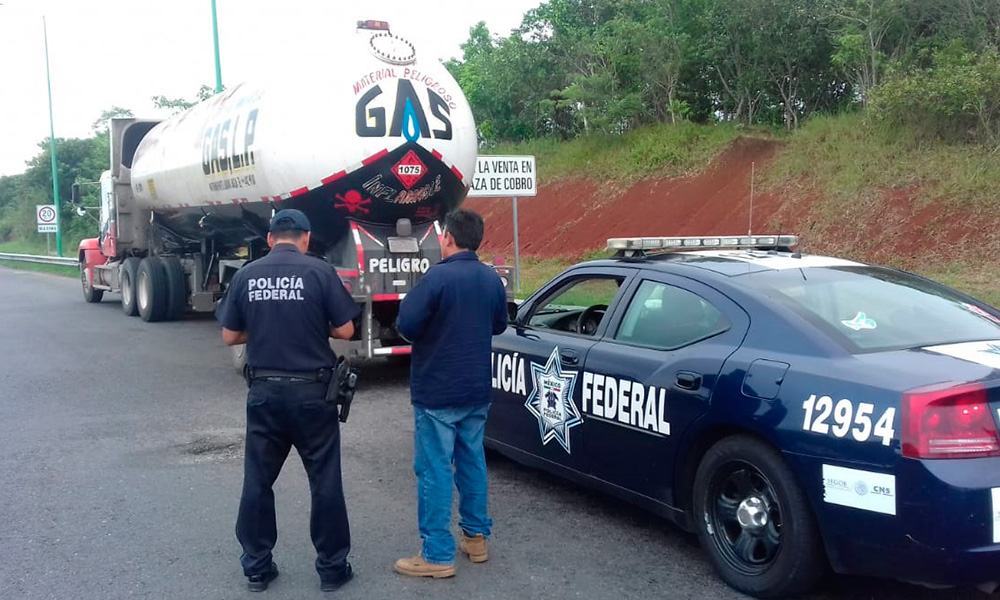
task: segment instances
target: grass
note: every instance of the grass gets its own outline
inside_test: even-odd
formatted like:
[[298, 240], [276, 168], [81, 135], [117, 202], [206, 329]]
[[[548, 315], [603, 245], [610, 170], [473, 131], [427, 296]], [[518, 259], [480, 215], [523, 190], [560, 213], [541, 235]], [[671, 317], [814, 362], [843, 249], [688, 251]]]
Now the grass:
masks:
[[[30, 263], [18, 261], [0, 260], [0, 266], [18, 269], [49, 273], [66, 276], [79, 277], [79, 269], [75, 267]], [[41, 255], [46, 255], [46, 245], [44, 240], [31, 239], [29, 240], [12, 241], [0, 243], [0, 252], [9, 253]], [[75, 257], [78, 241], [71, 246], [64, 243], [63, 250], [63, 256]], [[55, 256], [55, 242], [53, 241], [51, 247], [51, 255]]]
[[23, 262], [18, 261], [0, 260], [0, 267], [6, 267], [23, 270], [42, 272], [77, 278], [81, 275], [78, 267], [73, 267], [58, 265], [53, 265]]
[[[1000, 288], [996, 283], [1000, 278], [1000, 265], [957, 262], [948, 264], [924, 267], [913, 272], [956, 289], [993, 306], [1000, 308]], [[540, 259], [536, 257], [522, 257], [521, 263], [522, 271], [521, 277], [522, 289], [517, 298], [525, 299], [558, 274], [580, 261], [569, 259]], [[602, 251], [580, 259], [586, 260], [604, 257], [606, 253]]]
[[1000, 281], [1000, 266], [992, 264], [979, 264], [963, 262], [957, 262], [949, 264], [920, 270], [919, 274], [959, 290], [994, 307], [1000, 307], [1000, 289], [995, 282]]
[[515, 294], [518, 299], [525, 299], [550, 280], [576, 262], [568, 259], [543, 258], [527, 256], [521, 256], [521, 291]]
[[[46, 246], [45, 241], [31, 240], [19, 240], [0, 243], [0, 252], [13, 253], [42, 255], [46, 255]], [[55, 242], [51, 246], [51, 251], [54, 256], [55, 250]]]
[[[39, 235], [26, 239], [0, 242], [0, 252], [28, 254], [39, 255], [43, 256], [47, 255], [47, 245], [44, 238]], [[64, 238], [62, 248], [64, 257], [76, 257], [80, 239]], [[48, 255], [56, 256], [56, 243], [54, 237], [48, 247]]]
[[683, 122], [675, 125], [665, 124], [648, 126], [628, 132], [623, 135], [594, 134], [567, 141], [550, 138], [539, 139], [513, 144], [499, 144], [492, 148], [483, 150], [483, 154], [508, 155], [535, 155], [539, 181], [546, 182], [568, 178], [585, 178], [626, 183], [646, 177], [657, 176], [669, 177], [701, 169], [718, 153], [738, 137], [763, 133], [728, 124], [705, 125]]
[[922, 202], [944, 202], [966, 210], [985, 205], [995, 205], [1000, 184], [1000, 157], [986, 148], [963, 144], [953, 144], [924, 136], [912, 128], [888, 127], [870, 123], [860, 114], [812, 117], [802, 128], [790, 136], [766, 175], [766, 182], [772, 188], [794, 181], [807, 180], [840, 206], [870, 202], [879, 191], [890, 189], [914, 189]]
[[599, 250], [573, 258], [564, 257], [554, 258], [542, 258], [534, 256], [521, 256], [521, 292], [515, 294], [518, 299], [525, 299], [553, 278], [571, 266], [579, 262], [609, 257], [610, 253], [604, 250]]

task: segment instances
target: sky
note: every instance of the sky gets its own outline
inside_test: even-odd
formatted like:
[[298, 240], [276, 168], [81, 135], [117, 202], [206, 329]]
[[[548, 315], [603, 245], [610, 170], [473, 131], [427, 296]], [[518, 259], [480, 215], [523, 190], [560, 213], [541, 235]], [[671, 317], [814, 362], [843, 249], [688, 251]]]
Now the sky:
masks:
[[[43, 15], [47, 28], [55, 138], [90, 137], [93, 124], [103, 110], [116, 106], [131, 109], [137, 117], [166, 117], [153, 107], [151, 98], [158, 95], [193, 100], [201, 84], [214, 87], [215, 77], [210, 0], [0, 0], [0, 176], [24, 172], [25, 162], [39, 152], [38, 144], [49, 137]], [[223, 82], [228, 88], [244, 81], [263, 81], [291, 70], [308, 74], [320, 72], [325, 60], [336, 60], [335, 47], [347, 36], [354, 36], [354, 24], [361, 19], [388, 20], [394, 32], [412, 41], [420, 54], [445, 59], [461, 56], [460, 44], [467, 40], [470, 27], [484, 20], [493, 34], [506, 35], [520, 24], [523, 14], [541, 3], [537, 0], [216, 0]]]

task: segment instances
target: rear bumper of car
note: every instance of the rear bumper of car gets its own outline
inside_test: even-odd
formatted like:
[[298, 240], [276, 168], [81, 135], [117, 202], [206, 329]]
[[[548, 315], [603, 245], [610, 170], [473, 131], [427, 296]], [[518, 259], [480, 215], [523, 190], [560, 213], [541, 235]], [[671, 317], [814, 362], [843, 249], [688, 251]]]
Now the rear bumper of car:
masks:
[[[894, 472], [896, 493], [895, 515], [832, 504], [825, 499], [823, 483], [806, 487], [813, 500], [825, 545], [832, 566], [836, 572], [882, 577], [935, 586], [989, 586], [1000, 582], [1000, 458], [926, 461], [902, 459]], [[831, 462], [813, 458], [821, 465]], [[873, 468], [873, 472], [886, 471]]]

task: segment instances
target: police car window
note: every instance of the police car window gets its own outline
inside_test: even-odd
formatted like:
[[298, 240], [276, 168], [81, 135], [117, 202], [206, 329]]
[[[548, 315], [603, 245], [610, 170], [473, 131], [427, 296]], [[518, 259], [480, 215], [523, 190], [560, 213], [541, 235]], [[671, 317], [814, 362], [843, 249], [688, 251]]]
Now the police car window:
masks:
[[707, 301], [692, 292], [658, 282], [643, 281], [632, 298], [615, 338], [620, 341], [662, 349], [678, 348], [713, 336], [727, 329], [730, 325], [722, 313]]
[[540, 302], [531, 313], [527, 323], [531, 327], [550, 329], [593, 336], [604, 317], [607, 309], [612, 303], [623, 281], [622, 277], [584, 277], [574, 280], [557, 290], [550, 296]]
[[851, 352], [866, 352], [923, 347], [951, 343], [1000, 339], [1000, 319], [993, 309], [973, 303], [949, 288], [907, 273], [879, 267], [868, 266], [791, 269], [759, 272], [739, 277], [753, 288], [797, 312]]

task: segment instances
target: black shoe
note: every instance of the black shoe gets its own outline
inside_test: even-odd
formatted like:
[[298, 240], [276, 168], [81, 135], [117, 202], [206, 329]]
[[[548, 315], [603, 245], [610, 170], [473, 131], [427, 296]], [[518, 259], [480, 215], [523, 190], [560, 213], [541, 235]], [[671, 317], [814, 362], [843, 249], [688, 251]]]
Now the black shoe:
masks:
[[274, 562], [272, 562], [268, 571], [258, 574], [248, 576], [248, 589], [252, 592], [261, 592], [267, 590], [269, 583], [275, 579], [279, 574], [277, 566]]
[[334, 592], [348, 582], [353, 578], [353, 570], [351, 565], [347, 562], [345, 569], [336, 576], [327, 578], [321, 576], [321, 592]]

